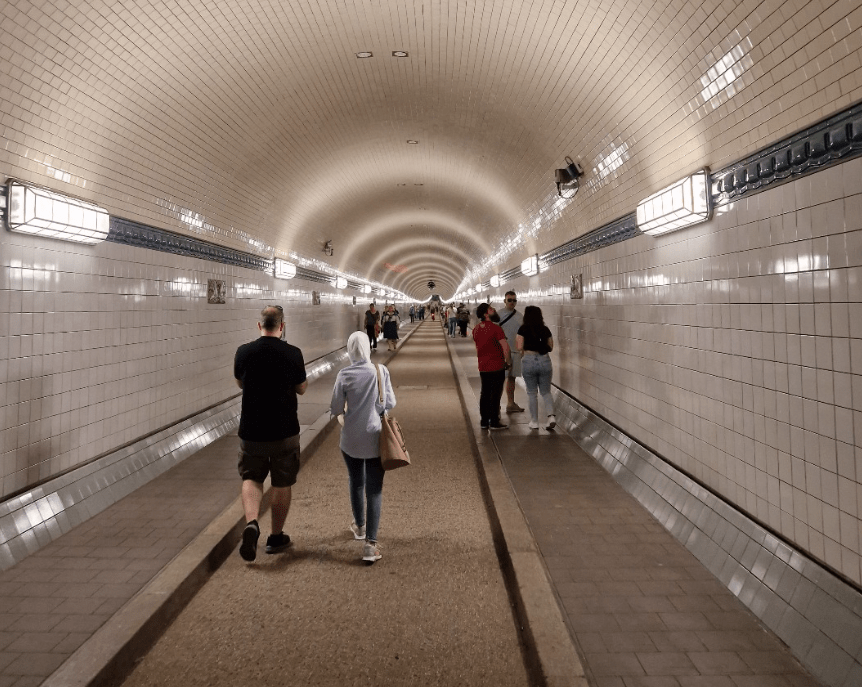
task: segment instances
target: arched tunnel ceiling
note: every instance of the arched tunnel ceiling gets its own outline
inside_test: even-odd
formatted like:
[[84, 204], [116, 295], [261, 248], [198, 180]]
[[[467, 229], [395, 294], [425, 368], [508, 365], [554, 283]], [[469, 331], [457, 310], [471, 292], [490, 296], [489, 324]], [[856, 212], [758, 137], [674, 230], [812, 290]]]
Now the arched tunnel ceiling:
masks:
[[[639, 199], [700, 166], [721, 166], [849, 103], [850, 93], [827, 103], [806, 95], [804, 83], [838, 64], [836, 82], [855, 52], [838, 49], [847, 35], [839, 12], [832, 24], [821, 2], [660, 0], [646, 2], [595, 0], [444, 0], [400, 2], [378, 0], [235, 0], [219, 3], [196, 0], [90, 0], [60, 1], [8, 0], [2, 7], [2, 134], [8, 142], [1, 171], [99, 202], [114, 214], [247, 250], [326, 261], [333, 268], [425, 297], [430, 274], [442, 295], [517, 264], [527, 253], [546, 250], [633, 210]], [[561, 205], [555, 194], [553, 173], [568, 154], [586, 171], [576, 200]], [[331, 258], [321, 251], [326, 240], [334, 246]]]

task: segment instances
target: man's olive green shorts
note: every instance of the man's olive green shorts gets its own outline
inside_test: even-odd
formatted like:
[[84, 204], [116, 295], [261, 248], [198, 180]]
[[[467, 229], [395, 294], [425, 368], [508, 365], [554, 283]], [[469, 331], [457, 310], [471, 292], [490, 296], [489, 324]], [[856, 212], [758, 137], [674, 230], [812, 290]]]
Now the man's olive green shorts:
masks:
[[272, 487], [288, 487], [295, 484], [300, 467], [300, 447], [299, 434], [282, 440], [265, 442], [240, 440], [240, 447], [238, 457], [238, 470], [242, 480], [252, 480], [258, 483], [262, 483], [270, 473]]

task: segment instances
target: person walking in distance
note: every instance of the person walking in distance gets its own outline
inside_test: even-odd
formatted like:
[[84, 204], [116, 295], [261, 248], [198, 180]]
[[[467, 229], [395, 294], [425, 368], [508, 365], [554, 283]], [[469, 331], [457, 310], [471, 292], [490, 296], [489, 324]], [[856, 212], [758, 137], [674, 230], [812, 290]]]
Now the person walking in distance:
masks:
[[375, 351], [377, 347], [377, 339], [380, 329], [380, 313], [376, 308], [375, 304], [371, 303], [368, 310], [365, 313], [365, 328], [369, 340], [370, 348]]
[[237, 348], [234, 362], [234, 377], [242, 392], [241, 415], [238, 433], [240, 440], [238, 468], [242, 481], [241, 495], [247, 525], [243, 531], [240, 555], [246, 561], [255, 561], [260, 528], [258, 520], [263, 493], [263, 481], [271, 475], [271, 532], [266, 541], [266, 553], [272, 554], [284, 551], [290, 544], [290, 537], [282, 531], [291, 505], [291, 487], [295, 484], [300, 465], [299, 423], [297, 413], [297, 396], [305, 393], [307, 386], [302, 350], [280, 339], [284, 326], [283, 310], [276, 306], [267, 306], [262, 310], [258, 324], [260, 338]]
[[[356, 540], [365, 540], [362, 559], [369, 565], [382, 558], [377, 539], [381, 510], [384, 473], [380, 456], [381, 415], [394, 407], [396, 402], [387, 367], [371, 364], [369, 344], [361, 332], [355, 332], [348, 337], [347, 350], [351, 364], [338, 372], [331, 399], [330, 412], [343, 425], [339, 444], [348, 472], [349, 494], [353, 520], [349, 528]], [[381, 404], [378, 384], [382, 384], [383, 400]]]
[[457, 314], [457, 323], [461, 338], [462, 337], [466, 337], [466, 333], [470, 318], [470, 313], [464, 303], [460, 303], [456, 310]]
[[451, 303], [447, 309], [448, 319], [448, 333], [450, 337], [454, 338], [456, 334], [457, 326], [457, 308], [455, 304]]
[[495, 309], [487, 303], [482, 303], [477, 307], [476, 314], [479, 321], [473, 328], [472, 335], [476, 346], [481, 383], [480, 400], [480, 425], [482, 429], [501, 430], [509, 426], [500, 422], [500, 403], [506, 378], [506, 371], [511, 365], [511, 354], [504, 331], [497, 323], [500, 319]]
[[[516, 310], [517, 297], [514, 291], [507, 291], [505, 295], [505, 306], [500, 312], [500, 325], [504, 330], [510, 350], [515, 350], [515, 339], [523, 320], [521, 313]], [[521, 356], [513, 356], [512, 364], [507, 373], [506, 387], [507, 401], [506, 413], [511, 414], [525, 411], [515, 401], [516, 378], [521, 376]]]
[[551, 394], [552, 364], [549, 354], [553, 349], [554, 345], [552, 334], [544, 322], [541, 309], [534, 306], [527, 306], [524, 313], [523, 322], [516, 335], [516, 349], [522, 353], [523, 357], [522, 365], [525, 384], [527, 389], [528, 403], [531, 419], [529, 425], [530, 429], [539, 429], [537, 393], [541, 394], [547, 416], [546, 428], [550, 430], [555, 428], [556, 422], [553, 399]]
[[396, 350], [399, 337], [400, 317], [394, 305], [389, 305], [383, 314], [382, 319], [383, 335], [387, 342], [389, 351]]

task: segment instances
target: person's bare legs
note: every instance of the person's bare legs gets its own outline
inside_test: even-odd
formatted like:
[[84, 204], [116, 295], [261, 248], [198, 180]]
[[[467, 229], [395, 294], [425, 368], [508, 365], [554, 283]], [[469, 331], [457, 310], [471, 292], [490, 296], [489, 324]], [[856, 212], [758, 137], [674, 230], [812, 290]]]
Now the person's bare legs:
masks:
[[283, 532], [284, 524], [290, 508], [292, 494], [291, 487], [272, 487], [271, 494], [271, 510], [272, 534], [278, 534]]
[[247, 479], [242, 482], [241, 493], [246, 522], [257, 520], [263, 495], [263, 484]]
[[[292, 492], [290, 487], [271, 487], [271, 503], [272, 533], [277, 534], [282, 532], [291, 503]], [[263, 495], [263, 485], [252, 480], [244, 480], [242, 484], [242, 498], [244, 511], [247, 523], [258, 519]]]
[[508, 375], [506, 385], [506, 389], [508, 400], [508, 406], [514, 406], [515, 404], [514, 396], [516, 385], [516, 378]]

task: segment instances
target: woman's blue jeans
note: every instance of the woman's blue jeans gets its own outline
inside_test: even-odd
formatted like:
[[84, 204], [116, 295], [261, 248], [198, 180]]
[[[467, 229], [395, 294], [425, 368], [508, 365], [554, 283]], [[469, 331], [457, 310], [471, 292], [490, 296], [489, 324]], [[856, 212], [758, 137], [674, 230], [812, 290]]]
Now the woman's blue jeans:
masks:
[[349, 491], [351, 507], [355, 523], [360, 527], [366, 526], [366, 539], [376, 542], [380, 518], [382, 501], [382, 492], [384, 473], [380, 458], [362, 459], [353, 458], [342, 452], [349, 474]]
[[522, 373], [527, 391], [529, 412], [533, 422], [538, 422], [538, 402], [537, 393], [541, 394], [545, 406], [546, 414], [550, 415], [555, 413], [553, 399], [551, 393], [551, 382], [553, 370], [552, 363], [549, 355], [525, 354], [522, 359]]

